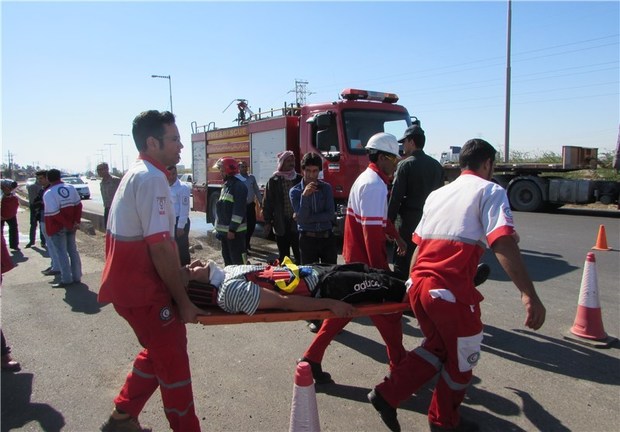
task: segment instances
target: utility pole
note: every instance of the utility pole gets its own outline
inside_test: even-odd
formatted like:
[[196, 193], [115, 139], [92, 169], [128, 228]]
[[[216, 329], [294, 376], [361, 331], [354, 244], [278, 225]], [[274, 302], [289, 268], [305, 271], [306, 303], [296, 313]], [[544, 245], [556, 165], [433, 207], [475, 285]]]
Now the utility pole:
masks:
[[101, 149], [96, 152], [96, 154], [98, 163], [104, 162], [104, 151], [105, 150]]
[[297, 79], [295, 79], [295, 89], [288, 91], [288, 93], [295, 93], [296, 97], [296, 106], [302, 106], [306, 104], [306, 96], [316, 93], [314, 92], [308, 92], [306, 88], [308, 81]]
[[509, 162], [509, 148], [510, 126], [510, 115], [511, 81], [511, 0], [508, 0], [507, 32], [507, 53], [506, 76], [506, 93], [505, 122], [504, 160], [504, 164]]
[[127, 137], [131, 136], [129, 134], [125, 134], [115, 133], [114, 136], [120, 136], [121, 138], [121, 159], [122, 173], [123, 175], [125, 171], [124, 162], [124, 154], [123, 137]]
[[151, 75], [152, 78], [158, 78], [167, 79], [169, 82], [169, 88], [170, 106], [170, 112], [173, 113], [172, 94], [171, 79], [171, 75]]
[[8, 161], [7, 168], [7, 178], [13, 178], [13, 159], [14, 155], [10, 150], [8, 151], [7, 152], [7, 163]]
[[104, 143], [104, 145], [109, 147], [109, 156], [110, 154], [109, 165], [110, 171], [112, 171], [112, 153], [111, 146], [113, 146], [117, 144], [115, 143]]

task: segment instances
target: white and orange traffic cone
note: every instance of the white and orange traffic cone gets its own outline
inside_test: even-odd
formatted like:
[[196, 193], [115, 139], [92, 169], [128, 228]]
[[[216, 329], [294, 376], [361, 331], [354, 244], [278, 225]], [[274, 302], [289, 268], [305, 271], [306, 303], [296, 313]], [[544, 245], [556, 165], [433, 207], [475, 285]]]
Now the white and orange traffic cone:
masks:
[[596, 261], [594, 253], [588, 252], [586, 259], [581, 284], [577, 311], [573, 326], [571, 328], [569, 334], [565, 336], [568, 339], [581, 343], [599, 348], [607, 348], [615, 339], [608, 336], [604, 329], [602, 319], [602, 313], [600, 304], [596, 268]]
[[612, 248], [608, 246], [607, 242], [605, 226], [601, 224], [599, 227], [596, 243], [591, 249], [595, 250], [606, 251], [612, 250]]
[[297, 364], [295, 375], [293, 394], [291, 405], [291, 412], [289, 432], [320, 432], [320, 426], [316, 396], [310, 364], [306, 362], [301, 362]]

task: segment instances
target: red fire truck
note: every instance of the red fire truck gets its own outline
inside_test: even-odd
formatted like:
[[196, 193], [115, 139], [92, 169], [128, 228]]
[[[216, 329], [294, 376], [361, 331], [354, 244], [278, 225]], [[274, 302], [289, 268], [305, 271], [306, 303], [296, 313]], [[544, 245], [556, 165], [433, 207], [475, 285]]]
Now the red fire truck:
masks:
[[[338, 218], [342, 220], [351, 186], [358, 175], [367, 167], [368, 159], [365, 150], [366, 143], [371, 136], [379, 132], [387, 132], [399, 137], [411, 123], [411, 118], [405, 107], [396, 104], [399, 97], [395, 94], [353, 89], [344, 89], [341, 94], [341, 99], [333, 102], [300, 106], [287, 106], [283, 108], [239, 116], [237, 127], [218, 128], [212, 123], [199, 127], [195, 121], [192, 125], [193, 210], [206, 212], [207, 222], [213, 222], [215, 217], [215, 205], [219, 197], [222, 181], [218, 171], [211, 166], [221, 157], [227, 156], [246, 161], [259, 186], [263, 187], [276, 169], [278, 152], [292, 150], [296, 157], [298, 171], [301, 157], [311, 151], [321, 154], [323, 158], [322, 179], [332, 185]], [[239, 107], [240, 113], [244, 107]]]

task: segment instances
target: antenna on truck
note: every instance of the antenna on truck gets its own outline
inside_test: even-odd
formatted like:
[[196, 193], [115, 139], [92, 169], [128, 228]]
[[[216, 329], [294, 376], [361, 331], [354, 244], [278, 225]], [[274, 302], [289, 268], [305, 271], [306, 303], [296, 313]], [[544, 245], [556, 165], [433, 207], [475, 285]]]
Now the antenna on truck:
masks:
[[252, 111], [248, 106], [246, 99], [233, 99], [229, 104], [223, 111], [223, 114], [234, 102], [238, 102], [237, 107], [239, 111], [236, 119], [232, 120], [235, 121], [240, 125], [247, 122], [251, 117], [254, 113]]

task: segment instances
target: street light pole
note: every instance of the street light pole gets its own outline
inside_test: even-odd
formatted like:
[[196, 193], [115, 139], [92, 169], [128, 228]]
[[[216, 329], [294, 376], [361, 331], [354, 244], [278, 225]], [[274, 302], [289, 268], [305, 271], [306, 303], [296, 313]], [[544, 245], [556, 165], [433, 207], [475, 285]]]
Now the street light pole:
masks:
[[507, 46], [506, 50], [507, 54], [506, 71], [505, 100], [505, 126], [504, 149], [504, 163], [509, 163], [510, 120], [511, 89], [511, 23], [512, 9], [511, 0], [508, 0], [507, 30]]
[[124, 154], [123, 137], [128, 137], [131, 135], [125, 134], [112, 134], [115, 136], [120, 136], [121, 138], [121, 161], [122, 169], [122, 173], [123, 175], [125, 171], [124, 162]]
[[110, 158], [109, 160], [110, 170], [112, 170], [112, 153], [111, 146], [116, 145], [116, 143], [104, 143], [104, 145], [109, 147], [109, 152]]
[[152, 78], [160, 78], [167, 79], [169, 82], [169, 88], [170, 106], [170, 112], [173, 113], [172, 93], [171, 80], [171, 76], [169, 75], [151, 75]]

